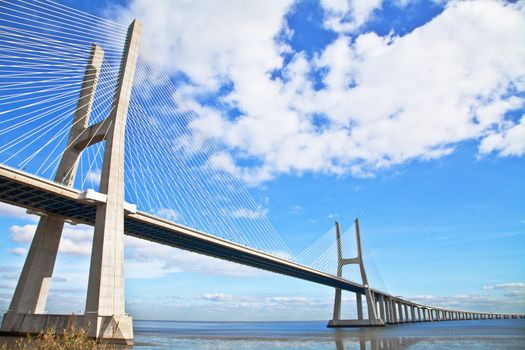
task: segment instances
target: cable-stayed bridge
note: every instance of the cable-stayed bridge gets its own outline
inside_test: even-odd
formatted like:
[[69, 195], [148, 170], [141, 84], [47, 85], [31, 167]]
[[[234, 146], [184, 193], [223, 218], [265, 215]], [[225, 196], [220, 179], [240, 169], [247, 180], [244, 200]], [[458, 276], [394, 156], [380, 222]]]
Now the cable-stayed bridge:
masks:
[[[48, 327], [64, 328], [70, 325], [86, 327], [92, 336], [130, 341], [133, 337], [131, 317], [125, 313], [124, 280], [124, 234], [336, 288], [331, 326], [378, 326], [406, 322], [491, 318], [516, 318], [524, 316], [445, 309], [416, 303], [374, 288], [369, 284], [363, 260], [359, 223], [342, 233], [338, 224], [299, 255], [294, 255], [267, 219], [262, 209], [238, 179], [242, 172], [232, 161], [229, 154], [236, 151], [242, 159], [242, 151], [229, 149], [213, 138], [214, 119], [198, 114], [175, 87], [177, 79], [184, 80], [184, 76], [170, 78], [155, 62], [155, 56], [141, 44], [142, 25], [136, 20], [128, 27], [46, 0], [13, 0], [0, 2], [0, 201], [26, 208], [41, 217], [9, 309], [3, 319], [1, 331], [19, 333], [37, 332]], [[90, 224], [95, 227], [85, 313], [74, 317], [48, 314], [44, 311], [63, 226], [66, 222]], [[341, 294], [343, 290], [356, 293], [357, 320], [341, 320]], [[344, 265], [358, 264], [360, 283], [352, 282], [345, 273]], [[356, 237], [356, 255], [350, 256], [345, 246]]]

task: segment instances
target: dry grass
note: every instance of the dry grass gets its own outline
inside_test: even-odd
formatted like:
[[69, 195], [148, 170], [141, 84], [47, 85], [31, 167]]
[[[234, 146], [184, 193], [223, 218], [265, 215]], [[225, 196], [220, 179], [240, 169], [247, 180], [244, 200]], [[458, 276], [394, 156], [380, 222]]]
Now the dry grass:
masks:
[[36, 336], [29, 336], [15, 340], [13, 344], [3, 344], [0, 348], [0, 350], [30, 350], [96, 350], [112, 350], [117, 348], [113, 345], [97, 341], [88, 337], [86, 331], [82, 329], [76, 329], [70, 328], [59, 333], [51, 329], [41, 333]]

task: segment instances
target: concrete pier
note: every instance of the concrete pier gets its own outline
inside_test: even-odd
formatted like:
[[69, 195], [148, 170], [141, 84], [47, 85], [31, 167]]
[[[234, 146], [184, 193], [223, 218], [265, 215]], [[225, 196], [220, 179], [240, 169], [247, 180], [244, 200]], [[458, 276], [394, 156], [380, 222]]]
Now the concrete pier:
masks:
[[[90, 335], [97, 338], [115, 338], [127, 340], [133, 339], [132, 319], [125, 312], [124, 277], [124, 139], [126, 122], [136, 64], [138, 57], [141, 28], [141, 24], [134, 20], [129, 29], [119, 75], [119, 80], [115, 94], [114, 107], [110, 116], [111, 124], [106, 140], [103, 164], [99, 191], [107, 196], [106, 202], [97, 204], [95, 225], [85, 313], [90, 325], [89, 330]], [[104, 327], [108, 323], [115, 325], [111, 335]]]

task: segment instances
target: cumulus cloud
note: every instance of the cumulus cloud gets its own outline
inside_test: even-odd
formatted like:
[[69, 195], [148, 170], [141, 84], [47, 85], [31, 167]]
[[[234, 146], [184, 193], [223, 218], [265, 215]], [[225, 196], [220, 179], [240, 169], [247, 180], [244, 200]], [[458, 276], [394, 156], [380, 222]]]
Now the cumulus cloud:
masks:
[[119, 20], [128, 24], [132, 18], [140, 18], [144, 25], [144, 44], [155, 52], [155, 56], [170, 73], [183, 72], [191, 78], [197, 91], [203, 87], [207, 89], [217, 88], [225, 81], [229, 80], [229, 74], [245, 73], [251, 70], [255, 73], [270, 70], [282, 64], [282, 59], [275, 47], [274, 37], [282, 28], [284, 16], [293, 0], [280, 0], [272, 2], [271, 6], [264, 2], [228, 1], [209, 0], [185, 3], [166, 0], [152, 2], [147, 0], [135, 0], [117, 14]]
[[[499, 156], [522, 155], [525, 150], [523, 119], [515, 123], [507, 117], [508, 113], [523, 107], [525, 83], [525, 47], [519, 44], [525, 35], [525, 21], [522, 5], [497, 2], [450, 2], [443, 12], [424, 25], [402, 36], [392, 34], [381, 36], [373, 32], [363, 33], [352, 39], [346, 35], [344, 26], [356, 27], [366, 22], [382, 2], [322, 0], [327, 16], [325, 26], [342, 26], [338, 37], [312, 59], [301, 52], [293, 52], [280, 34], [287, 31], [286, 16], [292, 1], [279, 1], [269, 6], [265, 3], [206, 1], [182, 5], [175, 2], [135, 0], [116, 15], [121, 21], [136, 16], [144, 20], [146, 31], [144, 41], [169, 73], [188, 77], [177, 86], [201, 117], [190, 125], [197, 138], [193, 148], [207, 138], [214, 139], [232, 152], [217, 154], [209, 160], [209, 165], [229, 171], [250, 184], [259, 184], [283, 173], [313, 172], [340, 175], [370, 176], [380, 170], [416, 159], [423, 160], [435, 159], [452, 153], [459, 143], [466, 140], [479, 140], [481, 154], [496, 152]], [[198, 104], [198, 96], [217, 96], [218, 104]], [[312, 79], [311, 72], [322, 72], [320, 82]], [[292, 58], [288, 61], [283, 61], [283, 52]], [[233, 109], [240, 113], [234, 117], [229, 114]], [[251, 159], [250, 166], [240, 165]]]
[[10, 253], [15, 255], [24, 256], [27, 254], [27, 248], [21, 247], [17, 247], [9, 250]]
[[479, 147], [482, 154], [488, 154], [486, 153], [496, 152], [501, 156], [521, 156], [525, 154], [525, 116], [522, 116], [518, 123], [507, 122], [505, 126], [499, 130], [492, 130], [484, 137]]
[[321, 4], [325, 12], [324, 24], [326, 28], [339, 32], [348, 32], [356, 30], [370, 18], [374, 10], [380, 8], [382, 4], [382, 0], [321, 0]]
[[36, 225], [26, 225], [22, 226], [16, 225], [12, 225], [9, 229], [12, 241], [18, 243], [30, 243], [32, 240], [34, 233], [36, 229]]
[[[59, 246], [59, 252], [72, 255], [89, 256], [91, 253], [93, 228], [85, 225], [73, 225], [65, 224], [61, 239]], [[34, 223], [21, 226], [19, 225], [13, 225], [9, 228], [10, 238], [12, 242], [26, 244], [26, 245], [30, 244], [32, 240], [37, 227]], [[10, 251], [14, 254], [21, 255], [27, 251], [27, 247], [16, 247]]]
[[29, 214], [28, 215], [26, 209], [1, 202], [0, 203], [0, 216], [5, 217], [20, 219], [34, 221], [38, 220], [38, 216]]

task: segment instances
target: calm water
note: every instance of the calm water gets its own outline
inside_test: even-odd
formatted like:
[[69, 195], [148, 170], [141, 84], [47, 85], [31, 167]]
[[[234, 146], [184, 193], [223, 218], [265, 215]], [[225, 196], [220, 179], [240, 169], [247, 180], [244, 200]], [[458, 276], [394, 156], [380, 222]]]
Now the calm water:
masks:
[[334, 349], [338, 350], [363, 349], [423, 349], [427, 350], [442, 349], [525, 349], [525, 320], [495, 320], [461, 321], [408, 324], [380, 328], [344, 329], [328, 329], [325, 322], [262, 322], [226, 323], [139, 321], [135, 320], [134, 324], [135, 334], [135, 345], [132, 350], [189, 349], [234, 349], [238, 350], [245, 349]]

